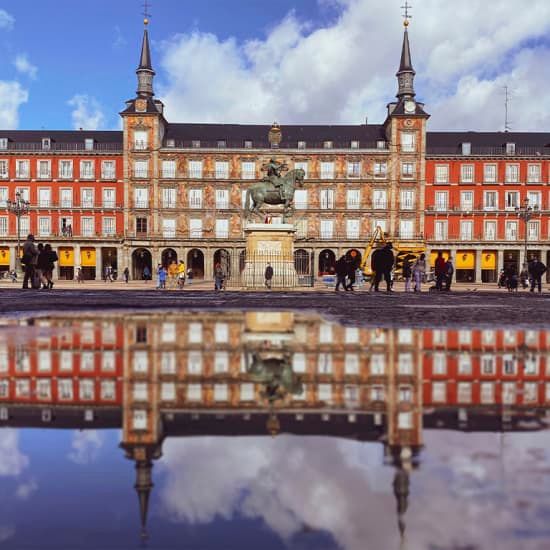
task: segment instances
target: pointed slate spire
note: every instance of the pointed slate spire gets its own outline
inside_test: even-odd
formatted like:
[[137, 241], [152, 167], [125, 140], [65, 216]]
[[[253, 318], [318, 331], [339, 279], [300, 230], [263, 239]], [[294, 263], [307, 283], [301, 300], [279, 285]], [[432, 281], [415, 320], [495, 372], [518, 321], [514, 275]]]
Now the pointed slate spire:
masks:
[[405, 26], [402, 49], [400, 64], [398, 72], [396, 74], [398, 81], [398, 90], [397, 97], [401, 99], [407, 97], [411, 98], [415, 96], [414, 83], [415, 72], [412, 65], [408, 33], [408, 21], [405, 21]]
[[141, 533], [141, 538], [145, 540], [148, 538], [147, 525], [148, 507], [150, 494], [153, 487], [152, 478], [152, 463], [150, 460], [136, 461], [135, 467], [136, 469], [136, 479], [135, 488], [138, 496], [140, 511]]
[[[153, 78], [155, 73], [152, 67], [149, 40], [147, 28], [144, 29], [141, 52], [140, 61], [137, 71], [136, 72], [138, 81], [137, 96], [144, 98], [149, 98], [154, 95], [153, 88]], [[146, 26], [148, 22], [146, 18], [144, 22]]]

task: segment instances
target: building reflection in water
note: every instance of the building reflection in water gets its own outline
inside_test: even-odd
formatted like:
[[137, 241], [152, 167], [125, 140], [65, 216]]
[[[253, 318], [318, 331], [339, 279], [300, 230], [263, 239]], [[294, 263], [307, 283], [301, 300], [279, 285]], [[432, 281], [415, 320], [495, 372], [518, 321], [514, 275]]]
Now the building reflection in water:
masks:
[[59, 316], [6, 322], [0, 332], [0, 426], [94, 429], [122, 427], [122, 449], [135, 464], [142, 532], [145, 536], [154, 461], [161, 457], [164, 438], [206, 435], [276, 435], [281, 432], [303, 435], [322, 435], [380, 442], [384, 447], [385, 462], [395, 468], [393, 483], [399, 532], [404, 540], [410, 473], [418, 467], [425, 429], [449, 429], [471, 431], [539, 430], [545, 427], [544, 420], [550, 401], [550, 332], [531, 330], [421, 330], [407, 329], [381, 330], [339, 325], [315, 315], [287, 312], [207, 312], [170, 314], [154, 313], [125, 315]]

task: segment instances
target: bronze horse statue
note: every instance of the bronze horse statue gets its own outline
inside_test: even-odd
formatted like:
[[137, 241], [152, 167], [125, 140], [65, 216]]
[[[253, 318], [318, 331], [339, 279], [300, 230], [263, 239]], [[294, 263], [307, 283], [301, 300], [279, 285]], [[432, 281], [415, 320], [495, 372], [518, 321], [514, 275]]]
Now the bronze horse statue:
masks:
[[265, 179], [251, 186], [247, 189], [245, 200], [245, 210], [247, 219], [252, 214], [262, 215], [260, 209], [264, 204], [273, 205], [283, 204], [283, 218], [286, 218], [288, 214], [294, 211], [293, 202], [294, 194], [296, 187], [302, 187], [304, 182], [305, 172], [302, 168], [290, 170], [286, 175], [276, 178], [277, 185], [271, 180]]

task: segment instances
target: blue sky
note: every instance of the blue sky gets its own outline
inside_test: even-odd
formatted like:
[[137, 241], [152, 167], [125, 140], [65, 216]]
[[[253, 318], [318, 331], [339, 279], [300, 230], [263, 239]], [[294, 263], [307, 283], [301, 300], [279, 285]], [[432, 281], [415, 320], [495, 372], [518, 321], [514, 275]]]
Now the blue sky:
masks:
[[[154, 0], [150, 32], [153, 43], [153, 60], [157, 75], [154, 89], [166, 105], [167, 119], [178, 122], [331, 123], [383, 122], [386, 104], [393, 99], [396, 89], [395, 77], [403, 33], [400, 0], [202, 0]], [[5, 0], [0, 3], [0, 128], [117, 128], [124, 100], [133, 96], [142, 25], [142, 0]], [[497, 4], [483, 0], [463, 0], [459, 4], [437, 0], [416, 0], [410, 34], [418, 98], [426, 103], [431, 129], [502, 130], [504, 114], [504, 84], [512, 91], [511, 122], [512, 130], [550, 130], [550, 111], [544, 107], [550, 103], [550, 3], [546, 0], [500, 0]]]

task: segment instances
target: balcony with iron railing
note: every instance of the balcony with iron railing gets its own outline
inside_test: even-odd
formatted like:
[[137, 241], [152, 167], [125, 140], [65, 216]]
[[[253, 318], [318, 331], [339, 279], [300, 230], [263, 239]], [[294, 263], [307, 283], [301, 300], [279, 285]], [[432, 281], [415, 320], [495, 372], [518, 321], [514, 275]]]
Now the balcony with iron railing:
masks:
[[145, 179], [149, 178], [149, 170], [145, 169], [135, 169], [133, 172], [133, 178], [136, 179]]
[[[223, 149], [259, 149], [280, 150], [319, 150], [330, 151], [335, 149], [340, 151], [345, 150], [352, 152], [359, 150], [363, 150], [376, 151], [382, 153], [389, 151], [389, 143], [381, 141], [359, 141], [358, 146], [353, 148], [350, 141], [332, 141], [332, 147], [328, 148], [325, 145], [326, 141], [307, 141], [304, 146], [299, 146], [298, 142], [292, 143], [281, 143], [278, 147], [274, 147], [266, 140], [254, 140], [251, 147], [245, 147], [244, 140], [237, 140], [225, 139]], [[163, 149], [220, 149], [219, 140], [191, 140], [173, 140], [163, 144]]]
[[137, 140], [133, 142], [133, 150], [138, 151], [144, 151], [148, 149], [148, 142], [146, 141], [141, 140]]
[[[501, 244], [510, 243], [521, 244], [525, 242], [525, 235], [518, 232], [511, 232], [506, 230], [493, 233], [482, 233], [462, 234], [458, 233], [444, 234], [439, 234], [435, 233], [432, 237], [428, 238], [428, 242], [439, 243], [487, 243]], [[538, 234], [529, 234], [526, 242], [548, 243], [550, 240], [550, 236], [545, 238]]]
[[67, 143], [51, 142], [48, 149], [45, 150], [41, 142], [8, 142], [6, 148], [1, 148], [0, 152], [5, 151], [32, 152], [48, 151], [49, 152], [78, 152], [82, 151], [91, 152], [122, 152], [122, 139], [120, 142], [108, 143], [94, 143], [92, 148], [86, 146], [84, 142]]
[[134, 208], [137, 209], [145, 209], [149, 208], [149, 202], [147, 201], [138, 200], [134, 201]]
[[471, 146], [470, 154], [464, 155], [462, 151], [462, 147], [459, 143], [457, 146], [428, 146], [426, 154], [427, 158], [433, 157], [450, 156], [458, 156], [466, 159], [477, 156], [496, 157], [534, 157], [539, 158], [543, 156], [550, 156], [550, 148], [548, 145], [536, 146], [522, 146], [516, 145], [513, 152], [507, 150], [505, 145], [496, 147], [492, 146]]
[[[425, 212], [429, 214], [438, 214], [442, 213], [455, 214], [465, 214], [482, 213], [505, 214], [505, 215], [516, 214], [516, 209], [520, 204], [501, 207], [483, 204], [469, 204], [452, 203], [445, 205], [446, 204], [427, 205]], [[541, 208], [539, 204], [538, 209], [538, 214], [547, 211]]]

